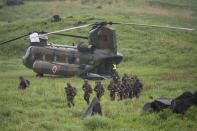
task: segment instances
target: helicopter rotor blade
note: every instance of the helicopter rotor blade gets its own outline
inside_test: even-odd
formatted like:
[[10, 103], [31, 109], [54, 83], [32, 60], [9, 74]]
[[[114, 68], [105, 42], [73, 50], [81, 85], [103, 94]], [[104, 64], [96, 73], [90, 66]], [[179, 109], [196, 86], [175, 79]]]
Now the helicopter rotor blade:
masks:
[[24, 35], [8, 40], [0, 43], [0, 45], [6, 44], [6, 43], [20, 39], [29, 35], [29, 33]]
[[[88, 37], [75, 35], [67, 34], [54, 33], [51, 35], [55, 35], [64, 36], [71, 37], [84, 39], [88, 39]], [[40, 32], [43, 33], [49, 33], [47, 32]]]
[[189, 31], [193, 31], [196, 30], [191, 28], [187, 28], [173, 27], [167, 26], [153, 25], [143, 24], [129, 23], [115, 22], [109, 22], [109, 24], [116, 24], [127, 25], [140, 26], [146, 26], [151, 27], [164, 28], [172, 29], [183, 30]]
[[43, 34], [40, 36], [44, 36], [57, 33], [68, 31], [82, 28], [85, 28], [92, 25], [93, 24], [88, 24], [86, 25], [78, 26], [64, 29], [63, 30], [59, 30], [51, 32], [45, 33], [47, 34]]

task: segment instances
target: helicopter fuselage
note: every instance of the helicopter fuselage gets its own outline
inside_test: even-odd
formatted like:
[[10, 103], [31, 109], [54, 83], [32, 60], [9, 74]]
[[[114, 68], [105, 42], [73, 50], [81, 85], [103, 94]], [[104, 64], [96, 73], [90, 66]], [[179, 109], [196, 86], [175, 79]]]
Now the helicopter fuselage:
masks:
[[[27, 50], [26, 54], [23, 58], [23, 64], [27, 67], [34, 70], [34, 72], [38, 73], [39, 74], [50, 74], [59, 75], [70, 76], [79, 75], [77, 76], [83, 75], [87, 73], [93, 73], [101, 75], [108, 75], [112, 72], [113, 64], [119, 64], [123, 58], [121, 53], [117, 53], [117, 55], [112, 54], [110, 55], [105, 51], [98, 49], [91, 49], [87, 47], [87, 48], [73, 46], [73, 47], [49, 45], [46, 46], [30, 46]], [[81, 44], [84, 45], [86, 44]]]

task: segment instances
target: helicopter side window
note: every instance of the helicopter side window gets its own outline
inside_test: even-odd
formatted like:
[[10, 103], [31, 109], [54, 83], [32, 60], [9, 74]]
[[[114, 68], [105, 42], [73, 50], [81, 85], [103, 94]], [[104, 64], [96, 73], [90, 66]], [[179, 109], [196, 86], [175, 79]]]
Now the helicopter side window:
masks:
[[57, 59], [56, 54], [54, 57], [54, 61], [58, 60]]
[[45, 55], [43, 55], [43, 61], [45, 61]]
[[71, 64], [73, 64], [74, 63], [76, 59], [73, 51], [72, 50], [68, 58], [68, 62]]
[[69, 57], [65, 56], [65, 63], [68, 63], [68, 58]]

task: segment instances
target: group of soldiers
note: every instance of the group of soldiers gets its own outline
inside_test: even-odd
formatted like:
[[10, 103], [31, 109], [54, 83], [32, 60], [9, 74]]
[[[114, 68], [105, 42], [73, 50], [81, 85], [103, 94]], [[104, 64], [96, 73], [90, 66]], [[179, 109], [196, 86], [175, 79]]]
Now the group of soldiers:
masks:
[[[143, 89], [143, 86], [136, 75], [129, 76], [125, 73], [121, 81], [120, 78], [117, 72], [116, 74], [113, 75], [113, 80], [110, 81], [110, 85], [109, 83], [107, 90], [108, 89], [110, 93], [110, 97], [112, 101], [115, 100], [116, 92], [119, 97], [120, 100], [128, 98], [132, 98], [134, 97], [138, 98], [141, 90]], [[70, 83], [67, 83], [67, 87], [65, 87], [67, 98], [68, 106], [71, 107], [71, 103], [74, 106], [73, 100], [77, 93], [75, 88], [70, 85]], [[89, 85], [88, 80], [84, 80], [84, 85], [83, 83], [82, 89], [84, 92], [84, 99], [88, 105], [90, 101], [89, 100], [90, 96], [92, 93], [92, 88], [90, 84]], [[102, 81], [96, 81], [94, 90], [98, 99], [99, 101], [103, 95], [105, 91], [104, 87], [101, 82]]]
[[141, 83], [136, 75], [128, 76], [125, 72], [124, 75], [121, 81], [119, 75], [117, 74], [113, 76], [113, 80], [111, 80], [109, 86], [108, 84], [108, 89], [110, 92], [110, 97], [112, 101], [115, 100], [116, 93], [117, 91], [117, 96], [118, 94], [120, 100], [127, 98], [131, 98], [135, 97], [138, 98], [141, 90], [143, 89], [143, 87], [142, 83]]
[[[74, 102], [73, 102], [75, 95], [76, 97], [77, 92], [76, 88], [72, 86], [71, 85], [68, 81], [67, 86], [68, 87], [65, 87], [66, 94], [67, 98], [68, 107], [71, 107], [71, 103], [74, 107]], [[87, 103], [88, 105], [90, 101], [89, 102], [90, 95], [92, 92], [92, 88], [90, 84], [89, 85], [88, 80], [84, 80], [84, 85], [83, 83], [82, 89], [84, 92], [84, 99]], [[104, 87], [101, 83], [101, 81], [96, 81], [96, 84], [94, 90], [96, 93], [98, 100], [102, 99], [101, 98], [102, 95], [103, 97], [104, 93]]]
[[[115, 71], [112, 76], [113, 79], [110, 82], [107, 89], [108, 89], [110, 93], [110, 97], [112, 101], [115, 100], [116, 93], [120, 100], [127, 98], [131, 98], [135, 97], [138, 98], [141, 90], [143, 89], [143, 86], [136, 75], [129, 76], [125, 73], [121, 80], [118, 72]], [[69, 81], [67, 84], [67, 87], [65, 87], [65, 90], [67, 98], [68, 107], [74, 106], [74, 98], [77, 94], [77, 91], [75, 87], [71, 86], [71, 84]], [[92, 88], [90, 84], [89, 85], [88, 80], [84, 80], [84, 85], [83, 83], [82, 89], [84, 92], [84, 99], [87, 103], [88, 104], [90, 103], [89, 98], [90, 98], [90, 94], [92, 94]], [[100, 82], [102, 81], [96, 81], [94, 90], [99, 101], [104, 94], [105, 90], [103, 84]], [[21, 75], [19, 78], [20, 79], [20, 83], [18, 89], [25, 89], [29, 87], [30, 83], [27, 79], [26, 81]]]

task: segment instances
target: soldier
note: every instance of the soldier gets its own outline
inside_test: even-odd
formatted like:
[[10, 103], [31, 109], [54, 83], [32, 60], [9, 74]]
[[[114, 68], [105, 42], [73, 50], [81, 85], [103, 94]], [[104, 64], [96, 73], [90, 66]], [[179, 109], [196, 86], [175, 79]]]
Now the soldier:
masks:
[[[125, 83], [122, 83], [123, 91], [123, 96], [124, 98], [128, 98], [129, 94], [129, 81], [125, 81]], [[128, 79], [127, 78], [127, 80], [128, 80]]]
[[136, 75], [132, 75], [131, 77], [133, 81], [133, 97], [139, 98], [139, 94], [142, 88], [142, 83], [141, 83]]
[[101, 81], [100, 81], [96, 82], [96, 84], [94, 90], [97, 94], [97, 97], [99, 101], [101, 97], [103, 94], [104, 96], [104, 88], [102, 84], [101, 85]]
[[30, 82], [29, 80], [25, 80], [21, 75], [19, 78], [20, 79], [20, 83], [18, 87], [18, 89], [24, 89], [29, 88]]
[[136, 98], [139, 98], [140, 91], [143, 89], [143, 85], [142, 84], [136, 76], [136, 80], [134, 86], [134, 96], [135, 94]]
[[109, 86], [108, 84], [108, 89], [110, 92], [110, 97], [112, 101], [115, 100], [115, 93], [117, 90], [113, 80], [111, 80]]
[[72, 87], [69, 81], [67, 84], [67, 87], [65, 87], [66, 94], [67, 96], [67, 101], [69, 109], [71, 106], [71, 103], [74, 107], [74, 101], [73, 103], [74, 98], [76, 95], [76, 88]]
[[134, 88], [134, 80], [131, 76], [128, 80], [130, 81], [128, 81], [129, 85], [128, 96], [129, 98], [133, 98]]
[[84, 80], [84, 84], [83, 84], [82, 88], [84, 92], [84, 99], [87, 103], [88, 105], [89, 103], [89, 99], [90, 95], [92, 92], [92, 88], [90, 84], [89, 85], [88, 80]]
[[125, 72], [122, 78], [122, 83], [126, 84], [127, 81], [129, 77]]
[[129, 94], [129, 77], [125, 72], [122, 78], [122, 83], [123, 89], [124, 95], [123, 93], [124, 98], [128, 98]]
[[123, 86], [120, 80], [118, 80], [117, 87], [118, 96], [120, 97], [120, 100], [122, 100], [124, 91], [123, 88]]
[[112, 75], [113, 80], [117, 85], [119, 78], [120, 80], [120, 77], [117, 71], [118, 70], [113, 70], [113, 74]]

